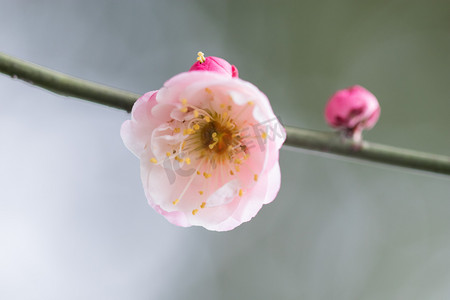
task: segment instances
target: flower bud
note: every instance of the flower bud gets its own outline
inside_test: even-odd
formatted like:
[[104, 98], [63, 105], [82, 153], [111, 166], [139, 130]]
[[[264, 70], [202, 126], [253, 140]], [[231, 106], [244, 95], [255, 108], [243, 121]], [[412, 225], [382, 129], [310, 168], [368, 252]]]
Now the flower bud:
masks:
[[379, 104], [375, 96], [365, 88], [357, 85], [338, 91], [332, 95], [327, 104], [325, 110], [325, 118], [328, 124], [345, 132], [348, 137], [352, 137], [356, 141], [360, 141], [362, 130], [372, 128], [378, 120], [380, 112]]
[[210, 56], [205, 58], [203, 53], [199, 51], [198, 55], [197, 62], [192, 65], [189, 71], [210, 71], [230, 76], [231, 77], [238, 77], [238, 72], [237, 68], [233, 65], [229, 64], [226, 60], [218, 57]]

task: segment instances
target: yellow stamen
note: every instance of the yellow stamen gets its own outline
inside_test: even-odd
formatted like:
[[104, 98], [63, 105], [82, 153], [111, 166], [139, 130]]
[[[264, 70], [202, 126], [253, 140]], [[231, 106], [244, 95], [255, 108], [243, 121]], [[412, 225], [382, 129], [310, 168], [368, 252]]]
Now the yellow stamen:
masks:
[[194, 215], [199, 211], [198, 209], [194, 209], [192, 212], [193, 216]]
[[166, 152], [166, 156], [169, 157], [171, 156], [171, 153], [170, 152]]
[[262, 132], [261, 137], [264, 139], [268, 138], [267, 137], [267, 133], [266, 132]]
[[184, 98], [180, 100], [182, 104], [186, 106], [187, 104], [187, 99]]
[[179, 133], [180, 132], [180, 128], [175, 128], [174, 131], [174, 133]]
[[203, 174], [205, 178], [209, 178], [213, 175], [212, 174], [204, 172]]
[[199, 61], [199, 63], [204, 63], [206, 59], [205, 60], [204, 53], [200, 51], [197, 53], [198, 58], [197, 56], [197, 61]]
[[198, 176], [199, 175], [202, 173], [199, 171], [196, 172]]
[[235, 168], [236, 172], [240, 172], [240, 168], [239, 165], [236, 165]]
[[205, 208], [206, 204], [206, 202], [202, 202], [202, 204], [200, 206], [202, 209]]
[[186, 113], [188, 109], [186, 108], [188, 107], [184, 107], [180, 108], [180, 111], [184, 113]]
[[193, 127], [194, 130], [199, 130], [200, 128], [199, 124], [194, 124]]
[[255, 105], [254, 104], [254, 102], [252, 101], [248, 101], [247, 104], [251, 106]]
[[205, 88], [205, 92], [206, 92], [210, 94], [212, 94], [212, 93], [211, 89], [207, 88]]
[[177, 199], [172, 202], [174, 206], [175, 205], [179, 202], [179, 199]]
[[186, 142], [184, 140], [181, 147], [182, 151], [185, 147]]
[[227, 109], [231, 111], [232, 110], [232, 106], [230, 105], [229, 104], [227, 108], [229, 108]]
[[203, 191], [199, 191], [199, 194], [202, 195], [203, 195], [204, 192]]
[[194, 117], [197, 118], [198, 118], [199, 114], [200, 113], [196, 110], [194, 110], [193, 114], [194, 112]]
[[235, 161], [236, 164], [241, 164], [242, 161], [240, 159], [236, 158]]
[[220, 105], [221, 108], [225, 108], [226, 105], [223, 103], [221, 104]]
[[234, 173], [231, 169], [230, 171], [230, 175], [234, 175]]
[[239, 191], [239, 195], [241, 198], [243, 194], [243, 190], [241, 188]]
[[157, 159], [153, 157], [150, 159], [150, 163], [151, 162], [155, 164], [159, 161], [155, 160]]
[[204, 119], [206, 122], [210, 122], [211, 120], [209, 116], [204, 116]]
[[186, 164], [190, 165], [191, 164], [191, 160], [189, 157], [185, 159]]
[[213, 149], [215, 145], [219, 142], [219, 138], [217, 137], [217, 133], [215, 132], [212, 133], [212, 138], [214, 142], [215, 143], [209, 144], [209, 148], [212, 149]]
[[254, 181], [258, 181], [258, 174], [255, 174], [254, 177]]
[[187, 135], [192, 134], [195, 132], [192, 128], [188, 128], [183, 130], [183, 135]]

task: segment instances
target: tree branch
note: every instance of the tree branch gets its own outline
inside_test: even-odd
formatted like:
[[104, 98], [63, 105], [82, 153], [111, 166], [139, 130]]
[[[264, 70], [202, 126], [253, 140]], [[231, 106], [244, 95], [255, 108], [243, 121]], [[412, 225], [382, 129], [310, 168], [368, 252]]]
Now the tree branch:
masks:
[[135, 101], [140, 95], [99, 84], [67, 75], [41, 66], [18, 59], [0, 52], [0, 72], [4, 73], [12, 77], [21, 79], [31, 84], [36, 85], [61, 95], [66, 96], [84, 99], [101, 104], [120, 109], [130, 112]]
[[[450, 175], [450, 157], [405, 149], [363, 141], [361, 144], [356, 144], [350, 139], [344, 138], [336, 132], [321, 132], [286, 126], [287, 134], [285, 145], [293, 147], [334, 154], [408, 168]], [[61, 73], [0, 53], [0, 71], [14, 78], [18, 78], [61, 95], [79, 98], [130, 112], [134, 102], [140, 95], [77, 78]]]

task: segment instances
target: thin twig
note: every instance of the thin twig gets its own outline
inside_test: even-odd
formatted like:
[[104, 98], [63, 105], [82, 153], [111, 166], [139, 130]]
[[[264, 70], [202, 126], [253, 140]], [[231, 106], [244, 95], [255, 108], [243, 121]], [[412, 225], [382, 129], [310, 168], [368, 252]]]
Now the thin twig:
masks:
[[285, 145], [322, 152], [335, 154], [370, 161], [420, 170], [450, 175], [450, 157], [448, 156], [434, 154], [368, 142], [364, 141], [359, 144], [348, 138], [345, 138], [337, 132], [322, 132], [291, 127], [286, 126], [287, 138]]
[[124, 110], [130, 112], [133, 104], [140, 95], [99, 84], [67, 75], [38, 65], [18, 59], [0, 52], [0, 72], [4, 73], [12, 77], [21, 79], [31, 84], [39, 86], [56, 93], [64, 96], [68, 96], [87, 100], [112, 107]]
[[[287, 138], [285, 145], [289, 146], [345, 156], [392, 165], [450, 175], [450, 157], [405, 149], [363, 141], [361, 144], [356, 144], [350, 139], [343, 138], [335, 133], [315, 131], [286, 126]], [[12, 77], [21, 79], [34, 85], [39, 86], [59, 94], [83, 99], [120, 109], [130, 112], [133, 104], [140, 95], [77, 78], [61, 73], [0, 53], [0, 71]]]

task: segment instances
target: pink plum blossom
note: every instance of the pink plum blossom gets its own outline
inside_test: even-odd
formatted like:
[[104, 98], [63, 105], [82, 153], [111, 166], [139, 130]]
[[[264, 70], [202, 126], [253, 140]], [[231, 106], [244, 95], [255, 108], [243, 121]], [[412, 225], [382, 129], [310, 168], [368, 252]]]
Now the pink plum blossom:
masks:
[[250, 83], [238, 78], [237, 69], [222, 59], [211, 57], [205, 58], [199, 54], [199, 62], [193, 65], [190, 72], [181, 73], [168, 80], [160, 90], [146, 93], [135, 102], [132, 111], [131, 119], [124, 122], [121, 129], [121, 135], [125, 145], [140, 159], [142, 184], [149, 203], [154, 209], [172, 223], [179, 226], [202, 226], [210, 230], [223, 231], [230, 230], [254, 217], [263, 205], [272, 202], [279, 191], [280, 185], [279, 151], [285, 139], [285, 131], [273, 112], [268, 99], [259, 89]]
[[325, 110], [325, 119], [330, 126], [338, 128], [344, 131], [346, 135], [352, 137], [356, 142], [361, 140], [362, 129], [370, 129], [375, 125], [378, 120], [380, 112], [380, 106], [375, 96], [366, 89], [358, 85], [357, 85], [338, 91], [332, 95], [327, 104]]

